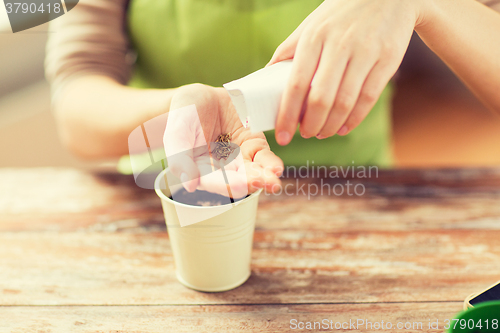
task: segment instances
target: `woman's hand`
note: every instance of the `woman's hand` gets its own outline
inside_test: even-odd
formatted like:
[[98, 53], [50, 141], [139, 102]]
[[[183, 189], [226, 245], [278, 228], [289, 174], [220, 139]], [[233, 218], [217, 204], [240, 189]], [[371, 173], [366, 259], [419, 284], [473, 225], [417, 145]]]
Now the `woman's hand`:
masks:
[[276, 139], [279, 144], [284, 145], [289, 143], [299, 123], [301, 135], [305, 138], [316, 137], [320, 139], [332, 136], [336, 134], [345, 135], [360, 124], [375, 104], [383, 90], [398, 68], [406, 51], [414, 28], [419, 22], [419, 5], [421, 1], [413, 0], [327, 0], [306, 18], [301, 24], [277, 49], [269, 64], [289, 59], [294, 59], [292, 72], [281, 102], [276, 128]]
[[[271, 192], [279, 189], [280, 181], [278, 177], [283, 170], [283, 162], [271, 151], [263, 133], [252, 133], [243, 127], [229, 96], [224, 88], [216, 88], [200, 84], [193, 84], [178, 88], [172, 99], [163, 141], [169, 166], [171, 170], [182, 182], [185, 189], [190, 192], [200, 189], [224, 195], [228, 195], [228, 189], [233, 197], [238, 198], [262, 188]], [[210, 153], [215, 148], [214, 143], [220, 134], [231, 133], [231, 142], [239, 146], [241, 153], [237, 150], [226, 160], [222, 159], [218, 161]], [[221, 167], [223, 167], [225, 174], [223, 176]]]

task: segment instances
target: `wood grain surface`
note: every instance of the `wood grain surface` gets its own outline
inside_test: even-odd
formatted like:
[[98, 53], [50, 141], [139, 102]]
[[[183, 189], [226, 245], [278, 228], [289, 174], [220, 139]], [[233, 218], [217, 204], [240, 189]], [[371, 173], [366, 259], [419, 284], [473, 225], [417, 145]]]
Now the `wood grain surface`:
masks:
[[[96, 332], [248, 332], [326, 332], [331, 331], [368, 332], [443, 332], [448, 319], [460, 309], [460, 303], [440, 302], [439, 303], [365, 304], [278, 305], [184, 306], [128, 306], [84, 307], [80, 306], [70, 307], [11, 307], [2, 309], [0, 313], [0, 327], [10, 332], [73, 332], [77, 333]], [[305, 329], [308, 321], [313, 328], [316, 321], [316, 329]], [[324, 324], [328, 325], [319, 330], [320, 324]], [[433, 328], [428, 328], [431, 322]]]
[[[132, 177], [109, 173], [88, 173], [70, 169], [0, 169], [0, 332], [291, 332], [290, 319], [304, 321], [362, 319], [423, 322], [423, 328], [411, 331], [444, 331], [427, 327], [429, 319], [443, 322], [461, 310], [463, 299], [471, 293], [479, 291], [500, 279], [500, 192], [500, 169], [408, 170], [379, 171], [378, 177], [369, 179], [331, 178], [283, 179], [291, 195], [261, 195], [252, 256], [252, 277], [242, 286], [226, 293], [201, 293], [183, 287], [176, 281], [173, 260], [160, 202], [153, 191], [137, 188]], [[364, 186], [363, 196], [307, 195], [307, 187], [345, 185], [347, 181]]]

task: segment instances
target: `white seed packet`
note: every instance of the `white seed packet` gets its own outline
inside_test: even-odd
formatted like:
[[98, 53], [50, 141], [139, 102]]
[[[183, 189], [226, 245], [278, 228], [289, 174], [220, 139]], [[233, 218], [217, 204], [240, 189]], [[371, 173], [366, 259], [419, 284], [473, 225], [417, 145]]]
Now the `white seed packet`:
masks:
[[268, 131], [275, 128], [281, 98], [291, 73], [292, 65], [292, 60], [286, 60], [261, 69], [242, 78], [222, 85], [228, 92], [241, 121], [245, 128], [249, 127], [252, 132]]

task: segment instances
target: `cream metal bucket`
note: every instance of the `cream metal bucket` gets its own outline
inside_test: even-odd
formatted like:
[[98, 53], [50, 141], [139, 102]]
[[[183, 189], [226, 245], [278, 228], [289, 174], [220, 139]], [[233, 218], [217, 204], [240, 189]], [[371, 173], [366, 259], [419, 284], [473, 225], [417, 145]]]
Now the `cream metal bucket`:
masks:
[[[185, 286], [195, 290], [209, 292], [220, 292], [233, 289], [244, 283], [251, 274], [250, 267], [253, 238], [259, 196], [262, 190], [257, 191], [244, 199], [232, 204], [217, 206], [192, 206], [177, 202], [169, 198], [170, 194], [166, 174], [170, 171], [166, 169], [160, 173], [155, 182], [155, 191], [161, 200], [175, 263], [177, 279]], [[204, 215], [209, 217], [201, 222], [181, 227], [178, 215], [178, 211], [189, 212], [197, 216]]]

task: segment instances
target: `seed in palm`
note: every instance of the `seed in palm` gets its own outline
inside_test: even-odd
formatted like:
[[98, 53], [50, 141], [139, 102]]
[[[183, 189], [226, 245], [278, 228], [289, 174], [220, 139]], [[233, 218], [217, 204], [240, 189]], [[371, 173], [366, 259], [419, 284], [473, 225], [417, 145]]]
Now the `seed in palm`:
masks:
[[227, 160], [228, 157], [232, 154], [235, 149], [231, 144], [231, 133], [226, 133], [218, 136], [217, 140], [215, 142], [215, 146], [216, 146], [212, 152], [211, 152], [214, 157], [218, 160], [222, 159]]

